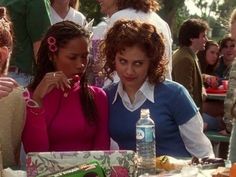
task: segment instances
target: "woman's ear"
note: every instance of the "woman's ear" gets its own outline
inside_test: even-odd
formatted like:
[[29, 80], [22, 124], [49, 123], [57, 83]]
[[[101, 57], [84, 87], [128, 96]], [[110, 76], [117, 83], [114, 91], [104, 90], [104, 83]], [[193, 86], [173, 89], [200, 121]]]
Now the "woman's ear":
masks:
[[7, 63], [7, 59], [9, 58], [9, 50], [5, 45], [4, 47], [0, 47], [0, 64], [3, 65], [6, 61]]

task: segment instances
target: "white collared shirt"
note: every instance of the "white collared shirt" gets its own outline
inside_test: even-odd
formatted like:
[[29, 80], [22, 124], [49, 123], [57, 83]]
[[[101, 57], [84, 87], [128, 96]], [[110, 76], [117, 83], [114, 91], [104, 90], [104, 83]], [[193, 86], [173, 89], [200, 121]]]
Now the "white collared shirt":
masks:
[[80, 26], [84, 26], [86, 23], [86, 19], [84, 15], [80, 12], [71, 7], [70, 8], [65, 18], [64, 19], [60, 17], [58, 13], [56, 12], [52, 6], [50, 8], [51, 22], [52, 24], [56, 24], [55, 23], [67, 20], [73, 21], [75, 23], [79, 24]]
[[122, 102], [123, 104], [126, 108], [127, 109], [132, 112], [136, 110], [142, 106], [143, 104], [147, 99], [153, 103], [154, 103], [154, 85], [151, 84], [147, 81], [146, 80], [137, 92], [136, 92], [134, 100], [132, 104], [127, 94], [123, 89], [123, 86], [121, 82], [118, 83], [118, 87], [113, 101], [112, 104], [116, 101], [118, 94], [119, 94], [122, 99]]
[[[214, 157], [214, 155], [211, 143], [204, 133], [203, 132], [203, 120], [199, 112], [197, 112], [190, 120], [183, 124], [178, 126], [180, 133], [181, 136], [186, 148], [191, 155], [197, 157], [197, 158], [201, 158], [209, 156], [210, 157]], [[146, 80], [137, 92], [136, 92], [134, 101], [132, 104], [127, 94], [123, 89], [123, 86], [121, 82], [118, 83], [117, 91], [116, 91], [114, 99], [112, 103], [113, 105], [117, 99], [118, 95], [121, 97], [123, 105], [130, 111], [132, 112], [140, 108], [147, 99], [153, 103], [155, 103], [154, 96], [154, 90], [155, 86], [151, 84]]]

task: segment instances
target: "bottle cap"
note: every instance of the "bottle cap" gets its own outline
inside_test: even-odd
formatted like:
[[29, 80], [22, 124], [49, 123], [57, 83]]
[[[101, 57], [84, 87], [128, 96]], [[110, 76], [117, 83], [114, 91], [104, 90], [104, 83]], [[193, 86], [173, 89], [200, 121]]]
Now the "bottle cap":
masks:
[[141, 117], [143, 117], [144, 115], [144, 117], [149, 115], [150, 113], [149, 109], [141, 109]]

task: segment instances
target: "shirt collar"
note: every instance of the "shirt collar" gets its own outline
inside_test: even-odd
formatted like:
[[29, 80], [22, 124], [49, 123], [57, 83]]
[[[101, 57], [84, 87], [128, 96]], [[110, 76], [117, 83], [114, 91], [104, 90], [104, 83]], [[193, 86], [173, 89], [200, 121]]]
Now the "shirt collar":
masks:
[[[140, 92], [150, 101], [153, 103], [155, 102], [154, 99], [154, 90], [155, 86], [152, 84], [151, 84], [146, 80], [137, 92], [137, 93]], [[120, 81], [118, 84], [117, 90], [114, 97], [112, 104], [114, 104], [117, 99], [118, 95], [119, 94], [122, 99], [125, 93], [125, 91], [123, 89], [123, 85]]]

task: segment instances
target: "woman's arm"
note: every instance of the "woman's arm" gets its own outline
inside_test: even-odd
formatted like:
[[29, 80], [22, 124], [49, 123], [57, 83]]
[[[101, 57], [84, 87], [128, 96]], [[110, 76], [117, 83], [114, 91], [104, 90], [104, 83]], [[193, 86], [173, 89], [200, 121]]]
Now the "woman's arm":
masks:
[[203, 132], [203, 123], [202, 118], [199, 112], [197, 112], [195, 116], [193, 116], [190, 120], [183, 124], [179, 126], [180, 134], [184, 143], [186, 148], [191, 155], [197, 157], [197, 158], [210, 157], [214, 157], [213, 149], [210, 141]]
[[26, 153], [31, 152], [41, 152], [48, 151], [49, 149], [49, 142], [47, 128], [45, 120], [45, 112], [44, 108], [33, 108], [28, 105], [27, 104], [26, 116], [26, 120], [24, 128], [22, 135], [22, 140], [24, 147]]

